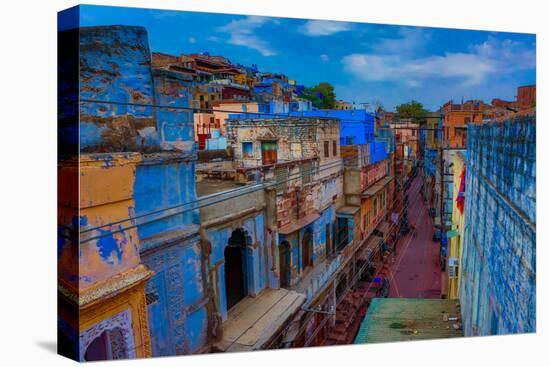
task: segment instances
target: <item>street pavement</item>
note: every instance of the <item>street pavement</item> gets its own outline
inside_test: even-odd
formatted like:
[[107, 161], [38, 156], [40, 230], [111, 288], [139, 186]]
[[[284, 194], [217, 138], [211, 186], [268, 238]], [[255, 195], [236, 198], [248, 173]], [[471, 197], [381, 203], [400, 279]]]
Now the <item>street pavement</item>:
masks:
[[408, 191], [409, 200], [408, 217], [411, 224], [416, 225], [417, 231], [416, 236], [409, 234], [400, 238], [397, 245], [397, 254], [390, 263], [390, 288], [389, 297], [414, 298], [440, 298], [441, 292], [441, 272], [439, 262], [439, 243], [432, 240], [433, 232], [433, 222], [429, 214], [428, 207], [423, 201], [420, 191], [422, 182], [420, 177], [415, 177]]

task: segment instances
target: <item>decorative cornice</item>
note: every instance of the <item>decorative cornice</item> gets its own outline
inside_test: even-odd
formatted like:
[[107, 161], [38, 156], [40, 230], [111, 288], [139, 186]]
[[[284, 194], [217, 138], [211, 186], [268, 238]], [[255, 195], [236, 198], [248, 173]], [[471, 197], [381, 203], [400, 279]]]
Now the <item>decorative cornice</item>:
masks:
[[82, 291], [78, 292], [73, 288], [62, 283], [58, 283], [58, 291], [64, 296], [74, 303], [78, 305], [80, 309], [86, 308], [100, 300], [109, 298], [115, 296], [123, 291], [147, 280], [155, 274], [141, 263], [140, 265], [123, 273], [120, 273], [108, 279], [101, 281]]

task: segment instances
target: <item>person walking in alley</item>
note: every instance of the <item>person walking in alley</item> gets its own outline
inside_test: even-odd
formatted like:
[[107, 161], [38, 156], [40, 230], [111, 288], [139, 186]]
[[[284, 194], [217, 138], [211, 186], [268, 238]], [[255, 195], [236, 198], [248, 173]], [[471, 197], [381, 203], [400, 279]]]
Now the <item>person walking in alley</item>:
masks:
[[416, 225], [412, 224], [410, 224], [410, 232], [411, 232], [413, 237], [416, 237], [417, 236]]

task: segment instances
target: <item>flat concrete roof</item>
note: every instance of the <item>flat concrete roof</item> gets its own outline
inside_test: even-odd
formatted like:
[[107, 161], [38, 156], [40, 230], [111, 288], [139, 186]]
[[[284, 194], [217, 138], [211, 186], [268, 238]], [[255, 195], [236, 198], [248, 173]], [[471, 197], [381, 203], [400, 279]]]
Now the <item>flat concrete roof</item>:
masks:
[[456, 320], [449, 320], [447, 318], [460, 317], [460, 309], [458, 300], [440, 299], [385, 298], [374, 298], [369, 306], [368, 311], [362, 322], [354, 343], [359, 344], [433, 339], [462, 337], [464, 332], [460, 329], [455, 329]]
[[221, 341], [215, 344], [216, 348], [222, 351], [229, 352], [238, 352], [256, 350], [261, 349], [285, 324], [299, 309], [305, 300], [305, 296], [299, 293], [281, 288], [282, 289], [267, 289], [263, 291], [256, 297], [247, 297], [234, 306], [228, 313], [228, 319], [222, 324], [223, 332], [223, 336]]
[[234, 180], [212, 179], [206, 178], [202, 180], [197, 182], [196, 183], [196, 189], [198, 197], [206, 196], [212, 194], [242, 187], [247, 185], [238, 184]]

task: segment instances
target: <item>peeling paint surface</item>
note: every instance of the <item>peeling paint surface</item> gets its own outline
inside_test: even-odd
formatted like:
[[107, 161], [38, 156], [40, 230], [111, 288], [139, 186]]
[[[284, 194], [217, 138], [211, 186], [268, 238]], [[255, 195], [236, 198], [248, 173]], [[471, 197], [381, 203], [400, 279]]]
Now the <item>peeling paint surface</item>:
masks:
[[142, 27], [110, 26], [108, 27], [89, 27], [80, 29], [80, 63], [79, 67], [80, 79], [80, 100], [93, 100], [114, 102], [123, 104], [87, 103], [80, 103], [80, 143], [81, 151], [92, 152], [150, 150], [159, 144], [157, 133], [146, 129], [155, 127], [152, 108], [147, 106], [130, 106], [125, 103], [153, 104], [153, 86], [150, 55], [146, 30]]
[[[157, 129], [160, 133], [162, 146], [163, 150], [178, 150], [186, 152], [193, 152], [195, 148], [194, 145], [194, 119], [192, 111], [171, 109], [167, 108], [155, 108]], [[155, 88], [154, 98], [155, 104], [160, 106], [189, 107], [193, 95], [192, 86], [192, 80], [183, 76], [179, 73], [169, 71], [161, 69], [153, 69], [154, 90]]]
[[468, 127], [465, 208], [465, 236], [463, 244], [462, 271], [460, 295], [465, 336], [536, 332], [536, 219], [535, 215], [536, 201], [535, 197], [536, 177], [535, 158], [536, 116], [525, 116], [505, 121]]

